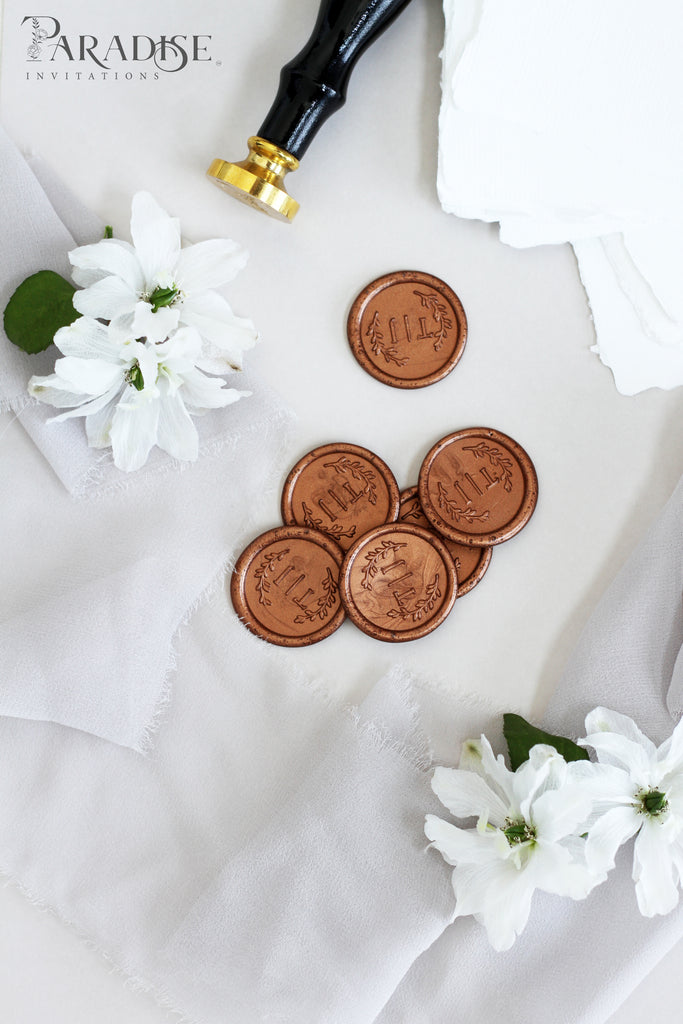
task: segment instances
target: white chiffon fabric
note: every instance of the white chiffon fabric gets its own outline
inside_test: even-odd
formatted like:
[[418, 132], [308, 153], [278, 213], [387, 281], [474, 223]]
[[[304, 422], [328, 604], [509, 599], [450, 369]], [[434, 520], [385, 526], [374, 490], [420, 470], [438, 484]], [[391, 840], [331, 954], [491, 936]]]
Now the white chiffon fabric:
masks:
[[683, 142], [675, 127], [683, 115], [683, 72], [676, 48], [683, 26], [683, 13], [675, 0], [663, 0], [655, 5], [638, 0], [530, 0], [512, 4], [501, 0], [443, 0], [446, 20], [439, 129], [438, 193], [444, 209], [459, 216], [500, 222], [501, 239], [514, 247], [572, 242], [595, 322], [599, 356], [613, 371], [619, 392], [630, 395], [650, 387], [672, 388], [683, 383], [683, 300], [678, 286], [683, 268]]
[[[508, 954], [494, 954], [481, 927], [470, 918], [449, 924], [453, 908], [450, 871], [423, 836], [424, 813], [440, 812], [429, 787], [429, 736], [443, 752], [482, 730], [493, 736], [491, 712], [469, 700], [445, 702], [427, 684], [415, 689], [398, 668], [378, 682], [358, 712], [337, 708], [326, 695], [325, 679], [314, 683], [294, 674], [290, 661], [243, 630], [222, 589], [200, 608], [180, 637], [173, 695], [152, 755], [145, 757], [87, 734], [50, 723], [0, 718], [3, 771], [0, 775], [0, 866], [34, 898], [48, 904], [162, 1002], [201, 1024], [321, 1024], [448, 1024], [460, 1020], [527, 1022], [531, 1017], [566, 1024], [598, 1024], [608, 1018], [658, 960], [683, 936], [683, 908], [663, 918], [644, 919], [637, 909], [627, 848], [607, 882], [581, 904], [536, 894], [528, 927]], [[683, 639], [683, 484], [598, 606], [574, 653], [546, 720], [547, 728], [575, 736], [582, 732], [584, 714], [599, 702], [632, 715], [656, 742], [672, 731], [681, 702], [679, 656]]]
[[[115, 468], [110, 454], [88, 449], [81, 419], [48, 424], [53, 408], [27, 404], [26, 384], [31, 374], [49, 372], [55, 360], [55, 349], [30, 357], [10, 343], [0, 328], [0, 404], [18, 412], [20, 422], [47, 461], [29, 490], [12, 489], [1, 548], [4, 593], [15, 595], [13, 613], [0, 623], [0, 715], [57, 722], [138, 750], [146, 749], [167, 695], [175, 633], [207, 589], [221, 578], [237, 539], [249, 528], [250, 512], [274, 483], [293, 420], [284, 403], [252, 374], [239, 375], [241, 389], [253, 391], [251, 397], [199, 419], [201, 455], [197, 463], [181, 468], [158, 449], [147, 467], [135, 474], [125, 474]], [[0, 308], [23, 278], [40, 269], [53, 269], [68, 277], [67, 250], [102, 236], [102, 227], [41, 163], [35, 166], [46, 189], [0, 128]], [[24, 556], [46, 540], [54, 552], [55, 537], [68, 555], [68, 563]]]
[[[517, 1024], [533, 1019], [562, 1024], [603, 1024], [667, 952], [683, 938], [683, 905], [666, 917], [643, 918], [638, 911], [631, 874], [632, 843], [620, 851], [615, 871], [584, 901], [578, 903], [536, 893], [528, 927], [507, 954], [494, 954], [481, 927], [471, 919], [457, 919], [414, 966], [380, 1017], [377, 1024], [452, 1024], [453, 1020], [506, 1021]], [[657, 744], [669, 736], [683, 710], [683, 524], [683, 480], [662, 513], [610, 587], [589, 620], [551, 702], [544, 725], [550, 732], [575, 737], [582, 735], [585, 715], [599, 704], [630, 715]]]

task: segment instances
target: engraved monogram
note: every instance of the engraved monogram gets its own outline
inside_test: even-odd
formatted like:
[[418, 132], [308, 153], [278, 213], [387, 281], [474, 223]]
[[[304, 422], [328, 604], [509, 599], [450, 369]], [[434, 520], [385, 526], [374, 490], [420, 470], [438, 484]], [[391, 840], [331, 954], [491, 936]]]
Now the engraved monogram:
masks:
[[[439, 351], [442, 347], [449, 331], [453, 326], [452, 321], [448, 315], [448, 308], [439, 298], [436, 294], [430, 293], [426, 294], [414, 289], [414, 294], [419, 297], [422, 305], [429, 310], [438, 329], [426, 336], [434, 338], [434, 351]], [[423, 325], [425, 319], [421, 317], [419, 322]], [[423, 327], [423, 334], [425, 333], [424, 326]]]
[[373, 590], [372, 582], [380, 570], [384, 576], [391, 569], [405, 564], [405, 560], [395, 560], [389, 565], [380, 564], [390, 555], [406, 547], [406, 543], [400, 543], [384, 540], [379, 547], [369, 552], [365, 556], [366, 565], [363, 570], [361, 582], [361, 588], [368, 590]]
[[[505, 491], [509, 493], [512, 489], [512, 476], [513, 464], [511, 460], [507, 457], [497, 448], [493, 448], [484, 442], [481, 442], [475, 445], [469, 445], [463, 446], [465, 450], [471, 451], [475, 459], [482, 459], [487, 457], [491, 465], [495, 468], [500, 469], [500, 476], [498, 476], [488, 485], [491, 486], [493, 482], [502, 482]], [[482, 468], [481, 472], [490, 479]]]
[[306, 621], [314, 621], [318, 618], [321, 622], [326, 619], [330, 611], [337, 603], [338, 584], [335, 580], [329, 567], [321, 583], [323, 594], [317, 600], [317, 607], [313, 608], [305, 607], [302, 615], [298, 615], [294, 620], [295, 624], [300, 624]]
[[[409, 357], [398, 357], [396, 344], [388, 347], [383, 344], [384, 336], [380, 324], [379, 312], [375, 310], [372, 320], [366, 331], [366, 337], [369, 339], [372, 353], [376, 356], [381, 357], [388, 363], [393, 363], [400, 367], [406, 365], [409, 361]], [[394, 340], [394, 333], [392, 330], [392, 340]], [[390, 322], [390, 329], [393, 321]]]
[[254, 576], [257, 581], [255, 588], [259, 596], [259, 603], [265, 606], [269, 606], [273, 603], [267, 596], [271, 588], [271, 581], [268, 576], [273, 570], [273, 566], [281, 560], [289, 551], [288, 547], [264, 556], [263, 560], [254, 572]]
[[[315, 517], [306, 502], [302, 501], [302, 508], [304, 521], [303, 525], [312, 529], [319, 530], [337, 538], [347, 538], [352, 539], [356, 532], [356, 526], [354, 523], [346, 529], [343, 528], [342, 524], [334, 521], [335, 517], [320, 500], [319, 503], [333, 521], [329, 525], [325, 525], [321, 519]], [[346, 507], [334, 492], [330, 491], [328, 493], [340, 504], [342, 509], [346, 512]]]
[[[416, 596], [417, 592], [411, 581], [414, 577], [414, 573], [408, 566], [404, 558], [398, 557], [398, 552], [408, 544], [386, 540], [365, 555], [366, 565], [363, 570], [361, 584], [364, 589], [372, 591], [378, 583], [390, 589], [397, 608], [392, 608], [386, 613], [389, 618], [419, 622], [432, 612], [441, 594], [438, 571], [426, 588], [426, 596], [415, 601], [411, 608], [406, 599]], [[379, 573], [382, 577], [379, 581], [375, 581]], [[393, 555], [391, 561], [387, 560]]]
[[403, 599], [403, 595], [396, 591], [392, 591], [398, 607], [390, 609], [387, 613], [388, 617], [393, 619], [410, 620], [414, 622], [418, 622], [431, 613], [441, 595], [441, 591], [439, 587], [439, 575], [437, 572], [433, 579], [426, 587], [426, 596], [416, 602], [413, 608], [408, 607]]
[[[364, 494], [368, 497], [370, 504], [375, 505], [377, 501], [376, 475], [369, 467], [365, 466], [358, 460], [352, 460], [346, 455], [342, 455], [333, 462], [327, 462], [323, 464], [325, 468], [331, 468], [339, 475], [349, 477], [363, 484], [362, 490], [357, 492], [353, 490], [348, 479], [344, 482], [343, 487], [347, 492], [353, 503]], [[328, 510], [319, 502], [324, 511], [330, 514]], [[346, 512], [346, 506], [340, 503], [342, 509]]]
[[[323, 622], [337, 602], [338, 584], [329, 567], [320, 583], [323, 593], [315, 599], [315, 603], [310, 603], [310, 598], [315, 594], [315, 590], [309, 586], [306, 571], [298, 570], [291, 561], [282, 568], [279, 564], [290, 551], [288, 547], [265, 555], [261, 562], [254, 571], [254, 576], [257, 581], [255, 588], [259, 596], [259, 603], [265, 606], [271, 606], [272, 602], [269, 596], [274, 585], [298, 607], [301, 613], [293, 619], [297, 624], [318, 619]], [[295, 593], [302, 585], [307, 589]], [[281, 568], [279, 575], [275, 576], [275, 572]]]
[[448, 306], [442, 302], [437, 294], [429, 292], [425, 293], [415, 289], [414, 293], [420, 300], [421, 306], [428, 310], [431, 318], [433, 329], [429, 330], [427, 324], [427, 316], [418, 316], [419, 331], [415, 330], [414, 324], [408, 314], [402, 314], [402, 329], [399, 325], [399, 317], [393, 316], [389, 318], [388, 325], [391, 341], [390, 345], [385, 344], [381, 320], [378, 309], [374, 311], [365, 333], [370, 343], [371, 350], [374, 355], [383, 358], [388, 363], [393, 363], [400, 367], [409, 362], [409, 356], [399, 356], [399, 346], [406, 341], [410, 346], [415, 342], [432, 340], [435, 353], [440, 351], [453, 325]]
[[473, 507], [471, 499], [467, 495], [458, 481], [454, 481], [454, 486], [464, 497], [465, 507], [461, 507], [457, 502], [449, 498], [446, 490], [439, 480], [437, 491], [437, 499], [438, 507], [457, 523], [464, 519], [469, 525], [477, 521], [487, 522], [489, 515], [489, 510], [479, 511]]
[[484, 496], [487, 491], [500, 483], [508, 494], [513, 488], [513, 462], [498, 448], [480, 442], [476, 444], [463, 446], [463, 451], [470, 451], [475, 460], [488, 460], [489, 466], [480, 467], [477, 475], [465, 471], [458, 459], [454, 459], [457, 478], [451, 482], [456, 495], [456, 500], [450, 497], [440, 480], [437, 486], [437, 501], [439, 508], [457, 523], [463, 520], [469, 524], [479, 521], [485, 522], [489, 517], [489, 510], [480, 511], [474, 506], [472, 494], [468, 493], [467, 486], [476, 498]]

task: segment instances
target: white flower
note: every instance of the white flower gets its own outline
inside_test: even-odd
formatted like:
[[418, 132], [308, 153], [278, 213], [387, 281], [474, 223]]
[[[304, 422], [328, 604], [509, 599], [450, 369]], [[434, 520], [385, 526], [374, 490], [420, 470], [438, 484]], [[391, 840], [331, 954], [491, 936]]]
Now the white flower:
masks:
[[114, 328], [134, 337], [161, 342], [178, 326], [190, 326], [197, 330], [202, 339], [202, 350], [195, 364], [209, 373], [224, 373], [229, 369], [241, 369], [243, 353], [257, 342], [257, 333], [251, 320], [236, 317], [225, 299], [213, 290], [236, 277], [247, 261], [247, 253], [232, 240], [216, 239], [181, 248], [180, 223], [167, 214], [149, 193], [139, 192], [132, 201], [131, 234], [134, 245], [113, 238], [77, 248], [69, 254], [74, 281], [83, 288], [74, 295], [74, 306], [83, 315], [112, 322]]
[[55, 343], [65, 357], [56, 360], [54, 373], [46, 377], [31, 377], [28, 391], [40, 401], [70, 410], [52, 418], [56, 421], [78, 416], [84, 416], [89, 446], [97, 448], [112, 446], [115, 465], [122, 470], [135, 471], [144, 464], [153, 446], [157, 445], [177, 459], [192, 461], [198, 456], [198, 435], [190, 414], [231, 404], [249, 393], [227, 388], [223, 379], [206, 376], [197, 366], [203, 343], [195, 328], [181, 328], [161, 343], [140, 340], [114, 327], [85, 316], [56, 332]]
[[576, 762], [568, 763], [552, 747], [539, 744], [531, 749], [529, 759], [512, 774], [507, 768], [502, 757], [496, 759], [485, 736], [480, 741], [469, 741], [465, 748], [467, 769], [436, 768], [432, 783], [435, 794], [456, 818], [478, 818], [476, 827], [462, 828], [431, 815], [426, 816], [425, 834], [453, 868], [452, 882], [456, 899], [455, 917], [473, 915], [486, 929], [491, 944], [498, 951], [509, 949], [527, 922], [535, 889], [582, 900], [606, 876], [590, 870], [585, 859], [585, 841], [580, 837], [592, 808], [592, 800], [578, 781]]
[[586, 844], [587, 861], [598, 871], [613, 868], [617, 849], [635, 834], [633, 876], [639, 909], [644, 916], [668, 913], [678, 904], [679, 886], [683, 880], [683, 721], [679, 722], [670, 738], [657, 748], [627, 716], [599, 707], [587, 716], [585, 725], [587, 734], [579, 743], [594, 749], [598, 760], [595, 788], [600, 814], [590, 828]]

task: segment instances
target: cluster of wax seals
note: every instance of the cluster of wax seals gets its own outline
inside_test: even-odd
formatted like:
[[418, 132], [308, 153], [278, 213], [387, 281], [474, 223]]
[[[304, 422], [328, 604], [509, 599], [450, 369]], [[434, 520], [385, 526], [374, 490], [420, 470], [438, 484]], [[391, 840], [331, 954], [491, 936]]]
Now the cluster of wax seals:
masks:
[[462, 355], [467, 337], [467, 320], [462, 304], [453, 290], [440, 278], [420, 271], [404, 270], [384, 275], [367, 285], [354, 301], [347, 320], [347, 335], [352, 352], [359, 363], [370, 375], [389, 386], [406, 389], [421, 388], [437, 382], [451, 372]]
[[492, 548], [517, 534], [533, 514], [539, 492], [534, 466], [524, 449], [505, 434], [488, 428], [472, 428], [449, 434], [431, 448], [421, 466], [418, 485], [400, 492], [392, 471], [376, 454], [356, 445], [341, 443], [318, 447], [299, 460], [286, 479], [282, 496], [283, 526], [267, 531], [250, 543], [238, 559], [230, 582], [233, 605], [246, 626], [258, 636], [279, 646], [298, 647], [314, 643], [334, 633], [346, 615], [366, 634], [383, 641], [400, 642], [424, 637], [444, 621], [458, 597], [469, 592], [481, 580], [491, 560]]

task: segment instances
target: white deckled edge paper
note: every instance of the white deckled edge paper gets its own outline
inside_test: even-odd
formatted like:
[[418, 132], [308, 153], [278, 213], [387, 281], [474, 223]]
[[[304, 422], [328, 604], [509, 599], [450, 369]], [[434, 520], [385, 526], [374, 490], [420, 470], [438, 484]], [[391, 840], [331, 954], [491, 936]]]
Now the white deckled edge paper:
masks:
[[528, 0], [512, 6], [504, 0], [445, 0], [446, 27], [440, 120], [438, 190], [443, 209], [462, 217], [500, 222], [501, 240], [515, 246], [573, 243], [595, 321], [599, 357], [612, 369], [619, 392], [633, 394], [650, 387], [671, 388], [683, 384], [683, 291], [671, 284], [683, 278], [683, 140], [671, 127], [683, 121], [683, 71], [675, 43], [683, 30], [683, 12], [675, 0], [663, 0], [654, 9], [637, 0], [606, 0], [597, 6], [588, 0]]

